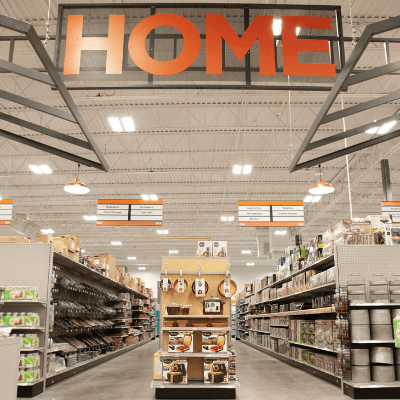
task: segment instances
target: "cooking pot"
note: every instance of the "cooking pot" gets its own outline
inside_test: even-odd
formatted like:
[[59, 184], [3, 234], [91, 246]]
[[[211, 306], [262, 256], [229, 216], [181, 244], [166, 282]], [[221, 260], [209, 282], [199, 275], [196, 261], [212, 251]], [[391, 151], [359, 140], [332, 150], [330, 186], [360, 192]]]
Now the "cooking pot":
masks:
[[181, 305], [177, 303], [172, 303], [172, 304], [165, 307], [166, 310], [168, 315], [180, 315], [181, 311]]
[[184, 305], [186, 306], [182, 306], [181, 309], [181, 315], [187, 315], [189, 314], [191, 305]]
[[222, 315], [223, 313], [223, 304], [226, 304], [225, 303], [222, 299], [218, 298], [212, 296], [211, 298], [207, 298], [202, 300], [203, 306], [203, 315]]

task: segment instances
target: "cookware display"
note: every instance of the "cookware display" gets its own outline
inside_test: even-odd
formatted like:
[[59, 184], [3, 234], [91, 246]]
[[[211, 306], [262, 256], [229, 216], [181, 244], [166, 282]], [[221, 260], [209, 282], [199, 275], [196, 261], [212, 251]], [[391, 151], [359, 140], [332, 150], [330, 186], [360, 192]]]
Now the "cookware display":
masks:
[[227, 381], [227, 371], [226, 362], [222, 361], [214, 361], [212, 365], [212, 370], [208, 375], [208, 379], [209, 379], [211, 383], [221, 383], [225, 381]]
[[181, 383], [184, 381], [184, 377], [186, 377], [186, 362], [173, 362], [172, 365], [170, 372], [167, 375], [169, 384], [170, 383]]
[[209, 287], [208, 283], [203, 279], [197, 279], [193, 282], [192, 287], [192, 291], [195, 295], [197, 297], [205, 297], [203, 296], [208, 293]]
[[184, 293], [188, 287], [188, 281], [187, 283], [186, 279], [180, 278], [178, 279], [176, 279], [173, 285], [174, 290], [179, 293]]
[[225, 279], [220, 282], [218, 286], [218, 290], [221, 296], [228, 298], [234, 296], [237, 291], [237, 286], [235, 282], [231, 279]]
[[181, 315], [189, 315], [190, 309], [192, 305], [184, 305], [186, 306], [182, 306], [181, 309]]
[[181, 305], [177, 303], [172, 303], [172, 304], [165, 307], [166, 310], [168, 315], [180, 315], [181, 311]]
[[223, 304], [226, 304], [225, 303], [222, 299], [211, 296], [211, 298], [207, 298], [202, 300], [203, 306], [203, 315], [222, 315], [223, 313]]
[[160, 282], [160, 288], [163, 292], [167, 292], [171, 290], [173, 286], [171, 280], [167, 278], [163, 278]]

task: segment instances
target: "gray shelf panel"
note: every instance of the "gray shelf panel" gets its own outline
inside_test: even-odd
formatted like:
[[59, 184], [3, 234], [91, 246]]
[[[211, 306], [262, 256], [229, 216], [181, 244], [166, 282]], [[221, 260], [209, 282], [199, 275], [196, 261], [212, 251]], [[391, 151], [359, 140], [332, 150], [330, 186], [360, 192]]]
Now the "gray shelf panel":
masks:
[[21, 347], [20, 352], [44, 352], [44, 348], [42, 347], [38, 347], [36, 348], [22, 348]]
[[386, 344], [395, 344], [395, 340], [394, 339], [392, 340], [355, 340], [351, 341], [351, 343], [356, 344], [369, 344], [373, 345]]
[[47, 329], [44, 327], [31, 327], [27, 326], [23, 327], [24, 326], [20, 327], [18, 327], [12, 326], [14, 327], [8, 327], [13, 329], [11, 330], [33, 330], [44, 331]]
[[31, 386], [36, 385], [36, 384], [44, 381], [44, 378], [40, 378], [40, 379], [34, 382], [30, 383], [18, 383], [18, 386]]
[[331, 352], [336, 354], [337, 352], [338, 351], [326, 348], [323, 348], [307, 344], [300, 343], [291, 341], [288, 342], [292, 345], [304, 347], [312, 349], [324, 351]]
[[46, 306], [46, 304], [44, 301], [36, 300], [0, 300], [0, 305], [15, 304], [21, 303], [26, 305], [27, 303], [37, 305], [39, 304], [40, 305]]
[[188, 387], [192, 389], [200, 388], [205, 389], [226, 388], [232, 389], [232, 388], [236, 389], [241, 387], [239, 381], [230, 381], [224, 385], [224, 383], [218, 384], [206, 384], [201, 381], [190, 381], [186, 384], [172, 384], [159, 380], [153, 380], [151, 383], [151, 388], [155, 389], [160, 388], [177, 388], [184, 389]]
[[185, 352], [179, 353], [174, 353], [162, 352], [160, 356], [160, 358], [183, 358], [181, 357], [188, 358], [228, 358], [234, 355], [230, 353], [183, 353]]
[[232, 329], [229, 327], [218, 328], [214, 327], [182, 327], [184, 328], [176, 327], [163, 327], [159, 330], [166, 331], [204, 331], [219, 332], [228, 331]]
[[133, 293], [136, 297], [144, 299], [149, 299], [149, 297], [144, 295], [143, 294], [132, 289], [131, 288], [120, 283], [99, 273], [92, 269], [84, 266], [84, 265], [77, 262], [58, 252], [54, 252], [53, 260], [56, 265], [64, 267], [77, 273], [106, 284], [110, 286], [118, 289], [122, 291]]

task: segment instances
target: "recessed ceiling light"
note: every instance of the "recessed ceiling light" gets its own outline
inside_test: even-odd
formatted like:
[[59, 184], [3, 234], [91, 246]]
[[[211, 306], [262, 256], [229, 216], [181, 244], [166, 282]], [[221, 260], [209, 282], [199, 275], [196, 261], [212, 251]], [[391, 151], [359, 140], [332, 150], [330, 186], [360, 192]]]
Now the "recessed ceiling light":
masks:
[[314, 203], [319, 201], [322, 197], [323, 196], [314, 196], [314, 197], [311, 202], [313, 202]]
[[221, 216], [221, 221], [227, 221], [228, 217], [226, 216]]
[[117, 246], [122, 245], [122, 242], [118, 241], [116, 242], [111, 242], [111, 244], [116, 246], [119, 245]]
[[114, 131], [119, 132], [123, 132], [122, 126], [118, 118], [114, 117], [110, 117], [108, 118], [111, 126]]
[[284, 235], [288, 232], [286, 231], [282, 231], [281, 230], [280, 235]]
[[250, 254], [251, 252], [251, 250], [242, 250], [242, 254]]
[[146, 267], [138, 267], [138, 270], [146, 270]]
[[130, 117], [125, 117], [121, 119], [123, 125], [126, 132], [134, 132], [135, 130], [135, 126], [132, 118]]
[[163, 231], [161, 230], [157, 230], [157, 234], [163, 234]]
[[153, 201], [157, 201], [158, 200], [158, 196], [154, 194], [152, 194], [151, 196], [150, 194], [150, 199]]
[[242, 166], [240, 165], [234, 165], [233, 168], [233, 174], [241, 174], [242, 170]]
[[54, 231], [51, 229], [41, 229], [41, 232], [44, 234], [54, 234]]
[[312, 196], [306, 196], [303, 201], [304, 202], [312, 202], [312, 201], [314, 197]]
[[274, 234], [276, 235], [280, 235], [281, 233], [281, 231], [275, 231]]
[[371, 128], [365, 131], [365, 133], [370, 134], [374, 134], [378, 131], [379, 127], [373, 127], [375, 128]]
[[150, 199], [150, 198], [147, 194], [143, 194], [141, 195], [142, 199], [142, 200], [147, 201], [151, 200]]
[[377, 134], [385, 134], [395, 125], [397, 121], [392, 121], [390, 122], [385, 124], [378, 130]]
[[252, 169], [252, 165], [245, 165], [243, 168], [243, 174], [250, 174]]
[[83, 217], [86, 221], [90, 221], [91, 219], [91, 217], [89, 216], [83, 216]]
[[90, 219], [93, 221], [97, 221], [97, 216], [93, 215], [89, 217], [91, 218]]
[[228, 221], [233, 221], [234, 220], [234, 216], [229, 216], [228, 219]]
[[136, 257], [127, 257], [127, 259], [132, 260], [136, 260]]
[[52, 170], [46, 165], [40, 165], [39, 167], [43, 172], [45, 174], [52, 174]]
[[43, 174], [43, 172], [38, 166], [34, 165], [29, 165], [29, 168], [36, 174]]
[[167, 230], [163, 230], [163, 234], [169, 234], [169, 231]]
[[253, 266], [255, 264], [253, 263], [248, 263], [245, 265], [249, 266]]

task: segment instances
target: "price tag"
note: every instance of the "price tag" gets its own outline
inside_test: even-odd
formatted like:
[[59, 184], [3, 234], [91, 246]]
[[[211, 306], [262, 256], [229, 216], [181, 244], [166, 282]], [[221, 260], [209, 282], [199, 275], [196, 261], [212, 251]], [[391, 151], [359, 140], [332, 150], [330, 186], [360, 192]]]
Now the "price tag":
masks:
[[169, 282], [167, 281], [169, 281], [168, 278], [163, 278], [162, 283], [162, 290], [164, 291], [168, 291]]
[[204, 297], [205, 295], [205, 279], [199, 279], [199, 278], [195, 280], [195, 296], [198, 297]]
[[185, 280], [183, 278], [179, 278], [178, 281], [178, 293], [182, 293], [184, 292], [185, 284]]
[[226, 297], [230, 297], [230, 279], [226, 279], [225, 281], [224, 279], [224, 296]]

